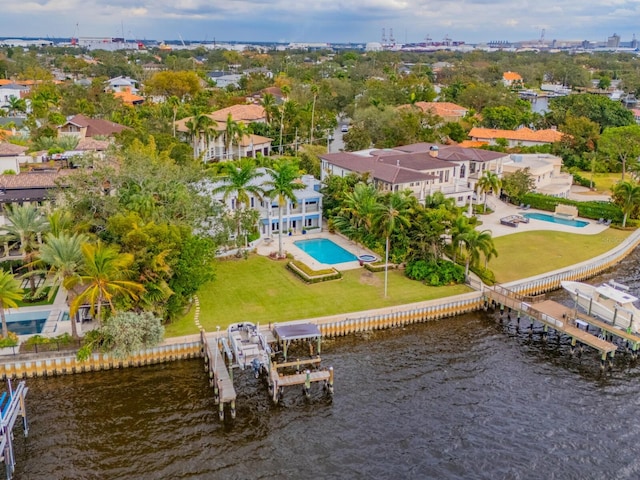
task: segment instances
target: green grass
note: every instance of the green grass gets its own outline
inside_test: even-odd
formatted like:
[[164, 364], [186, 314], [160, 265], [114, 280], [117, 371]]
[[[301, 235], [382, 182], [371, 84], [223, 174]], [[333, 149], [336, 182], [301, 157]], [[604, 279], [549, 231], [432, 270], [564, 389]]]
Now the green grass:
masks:
[[[593, 176], [593, 180], [595, 184], [596, 191], [593, 192], [593, 194], [597, 194], [610, 195], [612, 192], [612, 187], [621, 180], [621, 173], [595, 173]], [[591, 179], [591, 171], [579, 171], [579, 175], [586, 179]]]
[[[45, 287], [45, 293], [48, 295], [44, 299], [36, 302], [25, 302], [21, 300], [16, 301], [18, 307], [26, 307], [37, 306], [48, 305], [52, 304], [55, 299], [57, 293], [58, 287], [55, 287], [55, 290], [50, 299], [49, 296], [50, 287]], [[26, 288], [22, 290], [25, 294], [30, 291], [30, 288]]]
[[490, 269], [494, 271], [498, 283], [503, 283], [532, 276], [551, 271], [587, 260], [597, 256], [613, 248], [630, 235], [631, 231], [623, 231], [610, 228], [599, 234], [595, 235], [586, 235], [549, 231], [524, 232], [495, 238], [494, 243], [499, 254], [497, 258], [491, 260], [488, 265]]
[[[361, 268], [344, 272], [343, 279], [307, 285], [286, 269], [286, 262], [272, 260], [252, 254], [248, 260], [228, 260], [219, 262], [216, 271], [216, 280], [202, 287], [198, 293], [201, 307], [200, 324], [208, 331], [215, 331], [217, 325], [223, 329], [230, 324], [246, 320], [263, 324], [316, 317], [385, 307], [422, 301], [454, 295], [469, 291], [468, 287], [461, 285], [445, 287], [429, 287], [406, 278], [401, 270], [389, 270], [388, 297], [384, 299], [384, 272], [373, 273]], [[167, 326], [166, 337], [198, 333], [193, 322], [193, 309], [185, 317]]]

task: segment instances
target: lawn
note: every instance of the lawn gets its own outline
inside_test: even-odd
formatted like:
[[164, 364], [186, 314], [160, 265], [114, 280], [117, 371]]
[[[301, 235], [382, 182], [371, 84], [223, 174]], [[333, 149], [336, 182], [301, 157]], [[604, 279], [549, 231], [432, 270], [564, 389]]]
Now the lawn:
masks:
[[[384, 272], [372, 273], [362, 268], [345, 272], [342, 279], [309, 285], [305, 284], [285, 268], [285, 262], [272, 260], [252, 254], [248, 260], [227, 260], [219, 262], [216, 269], [216, 280], [202, 287], [198, 293], [201, 306], [200, 323], [208, 331], [215, 331], [217, 325], [223, 329], [230, 324], [245, 320], [264, 324], [272, 322], [302, 319], [404, 304], [455, 295], [469, 291], [466, 286], [428, 287], [418, 282], [407, 279], [401, 271], [389, 270], [388, 297], [384, 299]], [[167, 326], [166, 337], [197, 333], [192, 311], [183, 318]]]
[[597, 256], [611, 249], [632, 233], [610, 228], [599, 234], [595, 235], [586, 235], [549, 231], [524, 232], [495, 238], [494, 243], [499, 254], [497, 258], [493, 259], [489, 262], [489, 268], [493, 270], [499, 283], [503, 283], [540, 274], [578, 263]]
[[[621, 180], [621, 173], [594, 173], [593, 180], [595, 184], [595, 190], [592, 194], [605, 195], [610, 195], [613, 185], [614, 185]], [[591, 171], [581, 171], [577, 173], [585, 179], [591, 179]]]

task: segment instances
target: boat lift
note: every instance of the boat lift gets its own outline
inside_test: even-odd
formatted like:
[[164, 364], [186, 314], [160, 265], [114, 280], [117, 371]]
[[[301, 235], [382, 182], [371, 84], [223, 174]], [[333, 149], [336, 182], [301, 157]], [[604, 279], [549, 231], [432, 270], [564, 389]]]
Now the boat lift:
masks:
[[7, 379], [8, 391], [3, 393], [0, 397], [0, 452], [2, 456], [0, 458], [5, 464], [6, 474], [6, 479], [11, 480], [13, 474], [15, 470], [15, 458], [13, 444], [13, 428], [17, 420], [18, 415], [22, 417], [23, 429], [25, 437], [28, 435], [28, 426], [25, 400], [28, 390], [24, 381], [20, 381], [15, 389], [12, 388], [11, 380]]

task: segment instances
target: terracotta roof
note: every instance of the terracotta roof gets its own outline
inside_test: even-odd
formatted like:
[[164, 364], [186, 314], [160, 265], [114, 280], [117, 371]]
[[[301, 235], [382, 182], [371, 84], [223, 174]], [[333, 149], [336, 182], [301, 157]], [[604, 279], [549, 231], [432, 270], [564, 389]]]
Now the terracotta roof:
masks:
[[107, 149], [111, 143], [107, 140], [98, 140], [91, 138], [82, 138], [78, 143], [78, 144], [74, 150], [87, 151], [103, 151]]
[[553, 143], [561, 140], [563, 135], [562, 133], [554, 129], [539, 130], [535, 131], [525, 127], [515, 130], [505, 130], [481, 128], [474, 127], [468, 134], [473, 139], [491, 139], [504, 138], [508, 140], [521, 141], [528, 141], [546, 143]]
[[22, 155], [29, 149], [26, 147], [9, 143], [5, 142], [0, 142], [0, 156], [15, 156]]
[[212, 119], [218, 122], [226, 122], [229, 114], [231, 114], [233, 120], [237, 122], [242, 121], [248, 123], [259, 120], [264, 120], [265, 116], [265, 111], [262, 106], [253, 104], [248, 104], [246, 105], [236, 105], [213, 112], [210, 116]]
[[521, 75], [515, 72], [508, 71], [503, 73], [503, 79], [509, 81], [522, 81], [522, 79]]
[[123, 102], [127, 104], [132, 105], [143, 103], [146, 99], [144, 97], [134, 94], [129, 91], [121, 91], [113, 93], [114, 97], [122, 99]]
[[0, 175], [0, 184], [3, 188], [10, 189], [41, 188], [53, 188], [57, 186], [57, 180], [66, 176], [72, 171], [69, 170], [62, 170], [54, 172], [49, 171], [45, 172], [30, 172], [13, 175]]
[[483, 141], [464, 140], [457, 145], [462, 148], [478, 148], [489, 144], [487, 143], [489, 142]]
[[81, 114], [77, 114], [65, 123], [65, 125], [70, 123], [82, 128], [87, 127], [86, 137], [101, 136], [111, 136], [128, 128], [128, 127], [106, 120], [89, 118]]
[[463, 161], [486, 162], [498, 159], [507, 155], [504, 153], [472, 148], [463, 148], [458, 145], [443, 145], [428, 143], [418, 143], [405, 146], [396, 147], [397, 150], [409, 153], [429, 152], [432, 146], [438, 147], [438, 151], [437, 158], [447, 161]]
[[422, 109], [425, 112], [431, 112], [441, 117], [464, 117], [469, 109], [450, 102], [416, 102], [415, 105]]
[[272, 143], [273, 139], [267, 137], [251, 134], [244, 136], [239, 144], [240, 146], [247, 147], [253, 145], [259, 145], [267, 143]]

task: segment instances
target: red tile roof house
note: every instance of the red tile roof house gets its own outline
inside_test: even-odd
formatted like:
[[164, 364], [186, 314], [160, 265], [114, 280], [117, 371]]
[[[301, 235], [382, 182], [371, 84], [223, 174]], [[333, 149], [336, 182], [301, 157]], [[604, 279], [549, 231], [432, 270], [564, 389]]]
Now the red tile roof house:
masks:
[[510, 157], [505, 153], [476, 149], [466, 149], [455, 146], [419, 143], [385, 150], [365, 150], [357, 152], [325, 154], [320, 156], [321, 162], [322, 181], [329, 175], [337, 175], [344, 176], [350, 173], [368, 173], [374, 183], [383, 191], [400, 191], [408, 189], [421, 201], [439, 190], [448, 198], [453, 198], [459, 206], [471, 204], [476, 184], [481, 175], [488, 170], [502, 175], [502, 162]]
[[[466, 108], [450, 102], [416, 102], [414, 105], [419, 108], [424, 112], [439, 116], [446, 122], [458, 122], [465, 117], [468, 111]], [[403, 105], [402, 107], [407, 107], [411, 105]]]
[[0, 141], [0, 173], [11, 170], [16, 173], [20, 173], [20, 164], [32, 161], [32, 157], [25, 153], [29, 148], [22, 146]]
[[548, 144], [561, 141], [563, 134], [554, 128], [541, 130], [534, 130], [524, 127], [517, 130], [505, 130], [482, 128], [474, 127], [469, 133], [469, 137], [474, 141], [480, 141], [488, 143], [490, 145], [496, 145], [497, 138], [503, 138], [507, 140], [509, 147], [526, 146], [532, 146]]
[[[198, 159], [201, 155], [204, 162], [246, 157], [254, 157], [259, 153], [265, 156], [270, 155], [272, 139], [258, 135], [250, 134], [245, 135], [240, 142], [231, 141], [229, 150], [226, 149], [225, 126], [229, 114], [233, 121], [247, 125], [251, 123], [266, 123], [265, 109], [261, 106], [254, 104], [242, 104], [220, 109], [208, 115], [216, 124], [214, 128], [219, 134], [207, 142], [202, 139], [194, 149], [194, 157]], [[188, 142], [189, 130], [187, 123], [194, 117], [187, 117], [176, 122], [176, 129]]]

